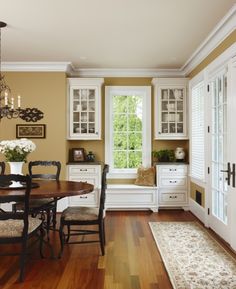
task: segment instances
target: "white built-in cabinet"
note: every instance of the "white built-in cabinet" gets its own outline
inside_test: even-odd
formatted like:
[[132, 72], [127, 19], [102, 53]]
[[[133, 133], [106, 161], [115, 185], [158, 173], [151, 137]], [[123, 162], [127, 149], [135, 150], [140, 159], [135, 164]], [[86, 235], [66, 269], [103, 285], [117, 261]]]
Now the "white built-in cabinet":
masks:
[[94, 191], [88, 194], [81, 195], [70, 197], [68, 199], [68, 205], [71, 206], [85, 206], [98, 207], [99, 205], [99, 200], [101, 185], [101, 165], [99, 164], [86, 164], [88, 163], [80, 165], [75, 164], [67, 165], [67, 179], [70, 181], [80, 181], [89, 183], [94, 185]]
[[82, 206], [99, 207], [99, 201], [101, 185], [101, 164], [97, 163], [91, 163], [84, 163], [83, 164], [71, 163], [68, 164], [66, 169], [67, 181], [80, 181], [89, 183], [94, 185], [94, 189], [93, 192], [87, 194], [74, 196], [70, 197], [65, 197], [58, 201], [57, 208], [57, 212], [61, 212], [69, 206]]
[[97, 140], [101, 139], [101, 87], [104, 81], [104, 78], [68, 78], [68, 139], [73, 140]]
[[161, 209], [161, 207], [182, 207], [187, 210], [188, 202], [188, 164], [177, 164], [165, 163], [167, 164], [156, 165], [156, 175], [158, 194], [158, 205]]
[[155, 78], [151, 81], [154, 86], [154, 103], [155, 127], [154, 125], [155, 133], [155, 139], [188, 139], [187, 126], [188, 119], [187, 118], [187, 90], [188, 78]]

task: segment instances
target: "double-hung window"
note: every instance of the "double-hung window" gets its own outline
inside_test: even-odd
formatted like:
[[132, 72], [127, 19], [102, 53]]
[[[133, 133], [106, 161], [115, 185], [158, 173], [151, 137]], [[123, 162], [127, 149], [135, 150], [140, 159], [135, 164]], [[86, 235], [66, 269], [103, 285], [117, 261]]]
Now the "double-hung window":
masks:
[[190, 99], [191, 121], [190, 133], [191, 135], [190, 147], [191, 167], [191, 177], [196, 179], [200, 181], [205, 181], [205, 113], [204, 109], [205, 105], [204, 106], [205, 94], [205, 85], [203, 79], [191, 84], [190, 87]]
[[141, 165], [148, 166], [151, 164], [151, 87], [147, 86], [139, 86], [135, 87], [129, 86], [107, 86], [105, 99], [106, 111], [105, 124], [106, 128], [105, 143], [105, 160], [110, 166], [109, 178], [132, 178], [136, 177], [137, 168]]

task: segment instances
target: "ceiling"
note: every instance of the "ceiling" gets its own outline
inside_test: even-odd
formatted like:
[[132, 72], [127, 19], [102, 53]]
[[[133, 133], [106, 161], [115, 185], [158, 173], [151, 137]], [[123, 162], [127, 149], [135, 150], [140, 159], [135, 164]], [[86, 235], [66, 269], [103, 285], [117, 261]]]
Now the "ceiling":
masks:
[[236, 0], [95, 0], [0, 0], [0, 20], [8, 24], [7, 28], [2, 29], [2, 61], [7, 62], [71, 62], [75, 68], [142, 68], [157, 69], [181, 68], [214, 28], [235, 3]]

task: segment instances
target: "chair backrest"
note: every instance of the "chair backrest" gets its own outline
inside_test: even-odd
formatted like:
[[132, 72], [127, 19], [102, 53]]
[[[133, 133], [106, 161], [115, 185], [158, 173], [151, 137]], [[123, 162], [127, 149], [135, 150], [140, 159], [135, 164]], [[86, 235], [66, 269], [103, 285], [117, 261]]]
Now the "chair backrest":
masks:
[[[59, 180], [61, 168], [61, 163], [58, 161], [30, 161], [28, 166], [29, 174], [30, 175], [32, 179], [42, 179]], [[54, 174], [50, 173], [33, 173], [33, 168], [40, 167], [54, 167], [56, 171], [55, 172]]]
[[5, 173], [5, 162], [0, 162], [0, 175], [6, 174]]
[[100, 200], [99, 213], [99, 217], [103, 217], [103, 212], [105, 204], [106, 193], [107, 183], [107, 174], [109, 171], [109, 165], [105, 164], [103, 169], [101, 181], [101, 189]]
[[0, 203], [17, 202], [22, 202], [24, 205], [24, 209], [21, 211], [15, 211], [17, 212], [11, 211], [9, 212], [0, 210], [0, 220], [7, 220], [11, 219], [16, 220], [16, 219], [21, 220], [23, 220], [24, 224], [22, 233], [22, 237], [25, 237], [28, 233], [28, 226], [29, 204], [29, 200], [31, 189], [31, 178], [29, 175], [25, 176], [21, 175], [16, 175], [10, 174], [8, 175], [0, 175], [0, 187], [2, 183], [3, 184], [9, 184], [13, 181], [18, 182], [20, 182], [24, 184], [24, 190], [15, 190], [16, 194], [15, 194], [0, 196]]

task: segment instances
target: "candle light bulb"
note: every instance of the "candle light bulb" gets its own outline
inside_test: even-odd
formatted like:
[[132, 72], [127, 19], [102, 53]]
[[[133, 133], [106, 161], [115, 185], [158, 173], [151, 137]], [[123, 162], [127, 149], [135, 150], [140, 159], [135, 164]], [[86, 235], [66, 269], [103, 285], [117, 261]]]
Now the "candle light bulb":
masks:
[[12, 96], [11, 101], [11, 108], [13, 111], [14, 107], [14, 98]]
[[18, 95], [18, 108], [20, 108], [21, 104], [21, 97], [22, 96]]

